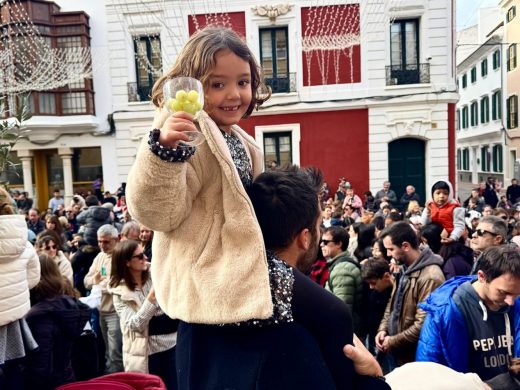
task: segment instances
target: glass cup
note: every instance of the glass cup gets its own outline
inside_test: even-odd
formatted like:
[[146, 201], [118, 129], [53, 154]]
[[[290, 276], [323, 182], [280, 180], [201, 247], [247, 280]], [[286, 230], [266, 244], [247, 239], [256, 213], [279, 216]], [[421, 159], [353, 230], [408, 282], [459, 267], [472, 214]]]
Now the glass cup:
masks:
[[[175, 78], [166, 80], [163, 87], [164, 105], [167, 110], [171, 113], [183, 111], [193, 115], [196, 121], [204, 105], [204, 92], [203, 87], [200, 81], [194, 78], [188, 77], [177, 77]], [[198, 131], [184, 131], [183, 133], [190, 139], [187, 141], [180, 141], [180, 143], [190, 146], [200, 146], [205, 140], [204, 135]]]

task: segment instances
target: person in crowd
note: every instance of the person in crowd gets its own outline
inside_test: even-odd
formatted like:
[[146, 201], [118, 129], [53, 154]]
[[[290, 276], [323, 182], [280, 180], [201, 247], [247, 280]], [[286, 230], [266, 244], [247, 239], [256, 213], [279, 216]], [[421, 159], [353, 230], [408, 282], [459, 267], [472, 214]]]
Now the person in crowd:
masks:
[[441, 267], [443, 263], [442, 259], [428, 248], [420, 250], [417, 235], [409, 224], [405, 222], [396, 222], [382, 232], [380, 236], [389, 255], [401, 265], [391, 297], [380, 325], [375, 341], [377, 349], [387, 354], [396, 361], [391, 366], [404, 364], [415, 360], [415, 356], [418, 338], [426, 313], [416, 305], [422, 301], [445, 280]]
[[53, 193], [53, 197], [49, 200], [48, 204], [48, 208], [51, 209], [51, 213], [53, 213], [57, 210], [59, 205], [63, 205], [64, 204], [64, 200], [59, 189], [54, 189]]
[[332, 206], [326, 206], [323, 211], [322, 218], [321, 227], [325, 229], [331, 227], [332, 211]]
[[383, 217], [383, 219], [385, 219], [391, 211], [391, 207], [388, 202], [381, 202], [378, 210], [375, 215], [378, 216]]
[[490, 216], [485, 216], [481, 219], [474, 232], [471, 241], [471, 247], [479, 256], [474, 263], [471, 272], [472, 274], [476, 274], [479, 268], [480, 254], [486, 249], [493, 246], [497, 246], [505, 244], [507, 241], [507, 227], [506, 222], [502, 219], [492, 215]]
[[330, 291], [344, 302], [350, 309], [352, 313], [354, 332], [359, 334], [361, 329], [361, 316], [360, 318], [362, 296], [361, 275], [360, 264], [356, 259], [352, 258], [347, 250], [349, 239], [347, 232], [342, 227], [332, 227], [327, 229], [323, 232], [320, 244], [322, 252], [327, 261], [327, 265], [329, 272], [329, 276], [324, 288]]
[[438, 253], [444, 260], [443, 270], [446, 280], [448, 280], [455, 276], [465, 276], [470, 274], [473, 266], [474, 256], [473, 250], [469, 247], [465, 245], [466, 235], [464, 234], [458, 241], [451, 244], [443, 244]]
[[12, 199], [5, 189], [0, 188], [0, 276], [0, 337], [0, 389], [24, 389], [26, 384], [23, 369], [23, 360], [30, 350], [35, 349], [37, 346], [25, 321], [24, 317], [30, 309], [29, 289], [34, 287], [40, 279], [40, 264], [35, 250], [26, 237], [28, 229], [23, 216], [16, 214]]
[[159, 307], [156, 300], [146, 256], [141, 245], [135, 240], [126, 240], [117, 244], [112, 253], [112, 260], [111, 277], [109, 283], [109, 291], [113, 297], [113, 303], [119, 318], [123, 337], [123, 362], [125, 371], [147, 373], [158, 375], [166, 385], [167, 389], [172, 390], [176, 388], [175, 350], [178, 320], [169, 319]]
[[89, 245], [96, 246], [98, 245], [97, 236], [97, 232], [100, 227], [106, 224], [110, 225], [112, 221], [110, 217], [110, 210], [99, 205], [99, 199], [94, 195], [90, 195], [85, 200], [87, 207], [77, 215], [76, 220], [80, 225], [85, 225], [84, 235], [84, 239]]
[[74, 234], [78, 233], [79, 228], [79, 224], [77, 223], [76, 216], [77, 215], [75, 210], [74, 209], [74, 208], [70, 206], [66, 208], [65, 213], [65, 217], [66, 217], [70, 227], [71, 232]]
[[105, 191], [103, 198], [99, 201], [103, 204], [105, 203], [109, 203], [113, 205], [114, 206], [116, 206], [117, 202], [117, 199], [109, 192], [111, 191]]
[[506, 195], [502, 195], [501, 197], [500, 195], [500, 200], [497, 204], [497, 208], [502, 208], [508, 210], [512, 208], [513, 206], [507, 198]]
[[399, 211], [395, 210], [393, 210], [388, 213], [385, 218], [385, 227], [387, 227], [392, 224], [403, 220], [403, 216]]
[[473, 234], [479, 223], [482, 216], [479, 212], [472, 210], [467, 213], [467, 217], [465, 219], [466, 224], [466, 228], [468, 232], [468, 237], [472, 237]]
[[60, 240], [59, 244], [61, 248], [66, 250], [67, 251], [66, 243], [68, 242], [68, 238], [64, 233], [63, 228], [58, 216], [50, 214], [51, 215], [46, 215], [45, 220], [45, 230], [50, 230], [55, 231]]
[[375, 226], [375, 233], [376, 237], [379, 237], [380, 232], [385, 228], [385, 221], [384, 217], [379, 216], [375, 215], [372, 221], [372, 222]]
[[415, 201], [419, 204], [420, 203], [420, 199], [419, 194], [417, 194], [414, 186], [410, 185], [407, 185], [404, 193], [400, 199], [399, 204], [400, 202], [401, 209], [404, 211], [408, 210], [408, 206], [411, 200]]
[[152, 260], [152, 245], [154, 232], [146, 226], [142, 224], [140, 226], [140, 232], [139, 239], [143, 248], [143, 250], [150, 263]]
[[421, 208], [419, 202], [415, 200], [411, 200], [408, 204], [407, 208], [404, 210], [406, 210], [405, 215], [406, 218], [410, 218], [413, 216], [421, 216], [422, 212], [421, 213]]
[[497, 206], [498, 200], [496, 184], [496, 179], [491, 176], [490, 175], [485, 183], [485, 189], [482, 195], [483, 195], [486, 204], [492, 206], [490, 207], [494, 208]]
[[364, 195], [365, 200], [363, 204], [363, 209], [364, 207], [365, 211], [375, 212], [376, 210], [375, 203], [375, 199], [371, 191], [365, 191], [363, 195]]
[[[352, 361], [337, 353], [343, 343], [352, 344], [352, 324], [348, 308], [340, 299], [328, 293], [298, 270], [307, 270], [314, 259], [319, 240], [320, 208], [317, 201], [317, 196], [320, 186], [320, 175], [315, 171], [291, 167], [261, 174], [254, 182], [248, 192], [263, 234], [271, 269], [277, 274], [272, 285], [275, 310], [271, 318], [230, 325], [209, 325], [180, 322], [178, 334], [177, 355], [177, 368], [180, 389], [221, 387], [269, 389], [295, 388], [302, 389], [344, 389], [355, 388], [361, 380], [371, 381], [365, 388], [388, 388], [379, 379], [368, 377], [358, 377], [353, 375]], [[381, 367], [372, 364], [376, 360], [370, 355], [367, 364], [377, 370], [368, 372], [360, 369], [364, 375], [381, 375]], [[350, 345], [347, 350], [347, 356], [359, 357], [362, 346], [355, 342], [357, 346]]]
[[440, 224], [435, 222], [431, 222], [423, 227], [420, 232], [419, 235], [422, 243], [427, 245], [431, 249], [433, 253], [438, 254], [440, 250], [442, 243], [441, 244], [442, 235], [444, 228]]
[[50, 233], [51, 231], [46, 230], [38, 237], [36, 245], [37, 250], [39, 254], [45, 254], [56, 263], [61, 274], [72, 284], [73, 282], [73, 272], [72, 268], [71, 263], [65, 255], [62, 250], [61, 245], [59, 240], [56, 239], [57, 235], [53, 235]]
[[133, 240], [138, 241], [140, 236], [140, 224], [136, 221], [127, 221], [123, 226], [121, 232], [121, 241], [127, 240], [129, 239]]
[[39, 209], [35, 208], [31, 208], [28, 213], [28, 218], [27, 225], [28, 229], [32, 231], [36, 235], [37, 235], [42, 232], [45, 228], [45, 223], [40, 217], [40, 213]]
[[78, 234], [76, 240], [77, 249], [71, 258], [71, 262], [73, 273], [74, 286], [79, 292], [82, 297], [87, 296], [87, 290], [84, 284], [84, 279], [93, 263], [94, 260], [100, 251], [99, 247], [90, 245], [83, 240]]
[[493, 215], [494, 213], [494, 207], [488, 204], [485, 204], [482, 211], [482, 215], [485, 216]]
[[61, 273], [55, 261], [45, 254], [40, 254], [41, 278], [39, 282], [30, 292], [32, 306], [26, 317], [27, 322], [39, 348], [29, 355], [27, 367], [27, 375], [30, 389], [52, 390], [61, 385], [75, 381], [71, 358], [74, 343], [81, 334], [91, 316], [91, 309], [76, 299], [76, 294], [70, 282]]
[[122, 338], [119, 319], [114, 307], [112, 296], [107, 289], [111, 274], [112, 258], [112, 253], [118, 241], [119, 235], [116, 228], [111, 225], [102, 225], [97, 232], [97, 239], [99, 247], [101, 251], [95, 258], [87, 274], [84, 279], [84, 286], [89, 291], [95, 283], [98, 278], [102, 293], [100, 308], [99, 323], [105, 346], [106, 371], [109, 373], [123, 371], [122, 352]]
[[344, 209], [347, 205], [349, 206], [355, 211], [358, 216], [361, 216], [363, 212], [363, 203], [361, 199], [358, 195], [356, 195], [353, 188], [351, 187], [350, 187], [346, 189], [346, 194], [345, 198], [343, 202], [343, 207]]
[[520, 247], [520, 221], [516, 221], [513, 227], [511, 236], [512, 234], [511, 242], [519, 247]]
[[485, 250], [481, 258], [476, 276], [471, 276], [451, 279], [432, 293], [420, 307], [428, 313], [420, 336], [417, 357], [417, 361], [427, 361], [440, 363], [460, 372], [473, 372], [486, 381], [508, 372], [511, 357], [520, 355], [520, 302], [516, 299], [520, 294], [520, 253], [517, 247], [505, 245], [491, 247]]
[[33, 199], [32, 199], [28, 197], [28, 193], [24, 191], [22, 191], [16, 200], [16, 204], [20, 213], [26, 214], [32, 208], [33, 204]]
[[396, 193], [392, 190], [390, 189], [391, 185], [390, 181], [385, 181], [383, 184], [383, 189], [380, 190], [376, 193], [375, 198], [376, 208], [380, 206], [380, 204], [384, 202], [390, 205], [391, 206], [397, 205], [397, 198]]
[[347, 251], [350, 257], [353, 257], [358, 245], [357, 240], [359, 232], [359, 228], [361, 224], [360, 222], [356, 222], [351, 224], [350, 224], [347, 229], [348, 235], [349, 236], [347, 246], [348, 244]]
[[339, 183], [338, 188], [335, 194], [334, 201], [338, 201], [342, 203], [344, 201], [346, 194], [346, 183], [347, 183], [344, 177], [343, 177], [339, 179]]
[[[473, 188], [471, 191], [470, 196], [463, 202], [463, 206], [468, 209], [477, 211], [481, 213], [485, 204], [485, 201], [483, 197], [480, 193], [480, 192], [479, 188]], [[470, 207], [470, 202], [473, 202], [473, 206]]]
[[[390, 270], [389, 262], [382, 258], [369, 258], [362, 266], [361, 271], [361, 275], [364, 282], [367, 283], [370, 289], [366, 311], [367, 315], [366, 324], [369, 350], [376, 355], [375, 340], [376, 336], [393, 288], [394, 281], [394, 277]], [[383, 360], [379, 359], [380, 363]]]
[[96, 196], [98, 200], [98, 202], [101, 202], [103, 197], [102, 191], [101, 189], [103, 185], [103, 182], [102, 175], [98, 174], [97, 176], [96, 174], [96, 178], [92, 183], [92, 187], [94, 191], [94, 196]]
[[70, 207], [79, 206], [80, 209], [83, 209], [87, 207], [85, 200], [85, 199], [81, 194], [77, 193], [75, 193], [75, 194], [72, 198], [72, 199], [70, 203]]
[[58, 218], [60, 224], [62, 228], [62, 237], [64, 242], [64, 246], [68, 249], [69, 253], [71, 250], [69, 246], [69, 242], [72, 240], [73, 234], [72, 227], [69, 223], [68, 218], [64, 216]]
[[464, 230], [465, 223], [464, 219], [465, 215], [465, 210], [459, 206], [458, 202], [453, 197], [453, 190], [450, 182], [444, 181], [438, 181], [431, 187], [432, 199], [427, 202], [422, 215], [422, 222], [423, 226], [431, 222], [435, 222], [440, 224], [446, 231], [449, 236], [441, 239], [442, 243], [451, 243], [459, 240]]
[[358, 244], [356, 249], [354, 252], [354, 257], [360, 262], [372, 256], [372, 244], [375, 238], [375, 225], [371, 224], [360, 224], [357, 239]]
[[518, 184], [518, 180], [514, 177], [511, 181], [511, 185], [507, 187], [506, 192], [506, 197], [507, 199], [512, 205], [518, 202], [520, 197], [520, 187]]

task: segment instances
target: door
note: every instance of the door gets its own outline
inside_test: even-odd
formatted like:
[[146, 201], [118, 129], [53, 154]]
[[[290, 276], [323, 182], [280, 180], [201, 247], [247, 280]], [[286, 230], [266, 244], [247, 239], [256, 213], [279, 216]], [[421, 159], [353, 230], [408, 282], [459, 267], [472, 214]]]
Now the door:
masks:
[[412, 138], [402, 138], [389, 143], [388, 150], [388, 160], [389, 180], [391, 183], [391, 187], [396, 193], [398, 200], [404, 193], [407, 185], [411, 185], [415, 187], [416, 191], [420, 197], [421, 206], [424, 206], [426, 196], [431, 197], [431, 195], [427, 195], [425, 191], [425, 142], [421, 140]]

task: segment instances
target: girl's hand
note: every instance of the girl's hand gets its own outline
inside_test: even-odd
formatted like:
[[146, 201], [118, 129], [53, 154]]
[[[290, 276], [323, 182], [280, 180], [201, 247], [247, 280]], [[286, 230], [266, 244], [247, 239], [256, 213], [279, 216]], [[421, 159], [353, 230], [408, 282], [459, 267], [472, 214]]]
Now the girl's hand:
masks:
[[162, 126], [159, 141], [162, 146], [170, 148], [175, 148], [179, 141], [189, 141], [189, 138], [182, 133], [185, 131], [199, 131], [193, 122], [194, 118], [191, 114], [184, 112], [176, 112], [171, 115], [168, 118]]

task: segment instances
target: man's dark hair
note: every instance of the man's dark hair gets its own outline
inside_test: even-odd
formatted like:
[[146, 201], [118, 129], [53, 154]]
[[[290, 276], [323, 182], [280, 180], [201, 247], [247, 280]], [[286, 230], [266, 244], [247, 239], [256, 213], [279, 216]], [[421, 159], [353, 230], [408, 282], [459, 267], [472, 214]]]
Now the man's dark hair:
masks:
[[372, 222], [379, 231], [382, 231], [385, 227], [385, 218], [381, 216], [375, 216], [372, 221]]
[[96, 206], [99, 204], [99, 200], [96, 195], [89, 195], [85, 200], [85, 202], [86, 206], [90, 207], [91, 206]]
[[430, 222], [432, 223], [427, 224], [421, 229], [420, 234], [421, 237], [426, 239], [428, 245], [433, 252], [437, 254], [441, 248], [441, 235], [444, 228], [441, 224], [434, 222]]
[[403, 217], [401, 213], [396, 211], [389, 213], [386, 218], [391, 220], [392, 222], [396, 222], [404, 220], [403, 219]]
[[481, 255], [479, 262], [478, 270], [482, 270], [485, 276], [485, 281], [488, 283], [504, 274], [509, 274], [516, 278], [520, 278], [520, 249], [515, 245], [505, 244], [507, 245], [494, 246], [487, 248]]
[[332, 241], [336, 243], [341, 243], [341, 247], [342, 251], [344, 251], [348, 248], [349, 242], [349, 236], [347, 232], [343, 227], [337, 226], [331, 226], [324, 231], [324, 234], [328, 233], [332, 236]]
[[394, 245], [400, 247], [404, 242], [408, 242], [413, 249], [418, 249], [418, 238], [416, 233], [408, 222], [400, 221], [392, 224], [383, 230], [380, 235], [380, 238], [383, 239], [388, 236], [391, 240]]
[[307, 227], [314, 236], [318, 218], [322, 215], [318, 200], [318, 195], [321, 189], [323, 178], [321, 171], [313, 167], [303, 168], [293, 165], [289, 165], [275, 170], [269, 170], [258, 176], [248, 190], [249, 196], [254, 208], [264, 239], [266, 250], [277, 250], [287, 247], [298, 233]]
[[375, 279], [379, 279], [383, 278], [384, 274], [390, 272], [389, 262], [383, 259], [374, 258], [370, 258], [361, 266], [361, 275], [363, 280]]

